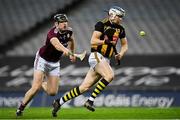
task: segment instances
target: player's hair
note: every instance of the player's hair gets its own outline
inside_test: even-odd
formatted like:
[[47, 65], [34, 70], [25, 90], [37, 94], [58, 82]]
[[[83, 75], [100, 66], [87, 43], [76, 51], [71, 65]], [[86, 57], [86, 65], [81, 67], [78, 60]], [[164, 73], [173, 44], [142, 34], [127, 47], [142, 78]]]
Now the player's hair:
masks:
[[68, 22], [68, 18], [67, 18], [66, 14], [56, 14], [54, 17], [54, 21], [59, 23], [64, 22]]

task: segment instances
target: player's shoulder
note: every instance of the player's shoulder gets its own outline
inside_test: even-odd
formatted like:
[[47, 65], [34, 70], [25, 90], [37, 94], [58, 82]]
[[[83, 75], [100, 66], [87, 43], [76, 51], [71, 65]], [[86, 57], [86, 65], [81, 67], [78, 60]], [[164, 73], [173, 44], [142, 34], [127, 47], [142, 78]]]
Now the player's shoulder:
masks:
[[48, 35], [56, 35], [58, 32], [59, 31], [55, 28], [57, 27], [53, 27], [48, 31]]
[[103, 18], [105, 19], [102, 19], [96, 22], [98, 23], [95, 24], [104, 24], [108, 23], [109, 20], [107, 18]]
[[73, 33], [73, 29], [70, 27], [68, 27], [66, 31], [66, 33], [72, 35]]
[[101, 27], [100, 28], [105, 26], [107, 24], [108, 20], [109, 19], [104, 18], [106, 19], [102, 19], [96, 22], [95, 26], [97, 27]]
[[68, 31], [72, 31], [74, 30], [70, 27], [68, 27], [67, 29]]
[[116, 29], [117, 28], [121, 30], [125, 30], [124, 26], [121, 24], [115, 24], [113, 25]]
[[[54, 27], [50, 29], [48, 33], [49, 34], [56, 34], [60, 31], [57, 29], [56, 28], [56, 27]], [[73, 32], [73, 29], [71, 27], [67, 27], [67, 30], [65, 31], [69, 32]]]
[[105, 18], [100, 21], [104, 24], [109, 23], [109, 19], [107, 18]]
[[121, 24], [119, 24], [118, 27], [123, 30], [125, 29], [123, 25]]
[[56, 27], [53, 27], [49, 29], [48, 33], [53, 32], [56, 30]]

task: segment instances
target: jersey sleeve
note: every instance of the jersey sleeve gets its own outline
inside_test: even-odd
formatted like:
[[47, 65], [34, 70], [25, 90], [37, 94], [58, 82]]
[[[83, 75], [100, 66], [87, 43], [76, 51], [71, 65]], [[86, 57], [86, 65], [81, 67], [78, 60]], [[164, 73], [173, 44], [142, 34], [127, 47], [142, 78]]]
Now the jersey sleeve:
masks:
[[54, 37], [56, 37], [56, 35], [52, 30], [48, 32], [47, 36], [49, 40]]
[[71, 35], [66, 37], [71, 37], [73, 35], [73, 31], [71, 31], [73, 30], [69, 31], [69, 35]]
[[104, 24], [101, 22], [97, 22], [95, 26], [95, 31], [98, 31], [103, 33], [104, 31]]
[[57, 37], [57, 35], [54, 31], [54, 29], [51, 29], [47, 34], [46, 44], [49, 44], [51, 39], [51, 38], [56, 37]]
[[119, 36], [120, 40], [121, 39], [126, 37], [125, 29], [123, 27]]

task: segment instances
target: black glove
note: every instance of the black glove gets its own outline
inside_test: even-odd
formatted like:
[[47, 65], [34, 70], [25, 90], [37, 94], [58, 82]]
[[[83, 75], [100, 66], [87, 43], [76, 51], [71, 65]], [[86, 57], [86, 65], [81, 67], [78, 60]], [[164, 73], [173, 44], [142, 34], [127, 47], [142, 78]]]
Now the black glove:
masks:
[[105, 35], [104, 43], [107, 44], [111, 44], [111, 40], [108, 39], [107, 35]]
[[110, 28], [104, 31], [104, 41], [105, 39], [104, 43], [107, 44], [112, 44], [113, 38], [113, 36], [115, 32], [115, 30], [111, 28]]

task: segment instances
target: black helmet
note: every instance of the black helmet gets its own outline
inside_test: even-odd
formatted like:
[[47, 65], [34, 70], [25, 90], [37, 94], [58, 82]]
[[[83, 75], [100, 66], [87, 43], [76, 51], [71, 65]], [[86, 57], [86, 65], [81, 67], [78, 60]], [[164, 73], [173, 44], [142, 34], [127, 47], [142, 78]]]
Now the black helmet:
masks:
[[56, 14], [54, 17], [54, 21], [57, 22], [67, 22], [68, 20], [67, 16], [64, 14]]

